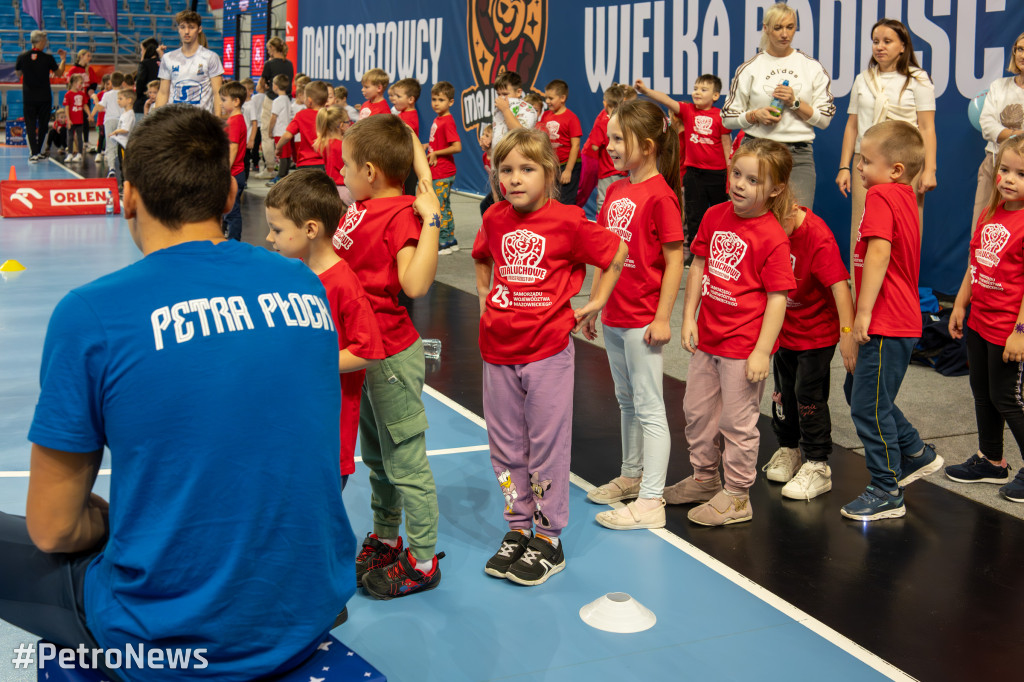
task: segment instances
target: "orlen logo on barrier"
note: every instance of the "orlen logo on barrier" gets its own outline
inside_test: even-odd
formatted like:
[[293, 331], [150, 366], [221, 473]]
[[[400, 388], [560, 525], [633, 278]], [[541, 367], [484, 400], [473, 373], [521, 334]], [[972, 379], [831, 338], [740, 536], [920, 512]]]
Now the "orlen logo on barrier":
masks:
[[52, 206], [83, 206], [106, 205], [108, 198], [110, 194], [109, 190], [50, 190], [50, 201]]

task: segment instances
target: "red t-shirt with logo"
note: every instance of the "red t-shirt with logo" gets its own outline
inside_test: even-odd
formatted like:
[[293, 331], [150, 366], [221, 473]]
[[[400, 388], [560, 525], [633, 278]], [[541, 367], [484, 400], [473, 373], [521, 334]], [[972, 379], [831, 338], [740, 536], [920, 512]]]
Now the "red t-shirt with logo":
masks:
[[837, 344], [840, 337], [838, 312], [830, 287], [839, 282], [846, 282], [849, 276], [833, 234], [823, 220], [804, 207], [806, 214], [803, 223], [789, 236], [791, 259], [797, 287], [788, 293], [786, 315], [779, 336], [780, 347], [790, 350], [799, 351], [823, 348]]
[[889, 263], [872, 312], [869, 334], [893, 337], [920, 338], [922, 327], [918, 287], [920, 256], [920, 220], [915, 191], [909, 184], [888, 183], [873, 186], [866, 191], [865, 210], [859, 227], [853, 262], [854, 268], [855, 288], [859, 300], [864, 259], [867, 248], [867, 238], [881, 238], [891, 243], [891, 253]]
[[240, 113], [228, 117], [226, 124], [227, 132], [229, 143], [238, 145], [235, 158], [232, 161], [232, 165], [230, 171], [231, 175], [234, 176], [244, 172], [244, 157], [247, 150], [247, 140], [248, 134], [245, 117]]
[[359, 119], [361, 120], [372, 115], [389, 114], [391, 113], [390, 105], [386, 99], [383, 99], [377, 103], [365, 102], [361, 105], [359, 112]]
[[[436, 117], [431, 127], [428, 145], [428, 150], [432, 151], [445, 149], [454, 143], [460, 141], [453, 116], [448, 114]], [[438, 156], [435, 165], [431, 167], [431, 174], [433, 179], [444, 179], [456, 175], [456, 167], [452, 155]]]
[[660, 174], [642, 182], [634, 184], [627, 178], [615, 182], [608, 189], [597, 222], [618, 236], [627, 244], [628, 255], [616, 286], [601, 314], [604, 325], [621, 328], [640, 328], [652, 323], [658, 306], [665, 263], [662, 248], [664, 244], [683, 241], [685, 237], [678, 198]]
[[84, 124], [84, 108], [86, 99], [86, 95], [84, 91], [68, 91], [65, 96], [64, 103], [68, 112], [68, 120], [71, 125], [79, 125]]
[[1015, 325], [1024, 295], [1024, 210], [1008, 211], [1000, 203], [991, 219], [981, 217], [970, 244], [969, 263], [971, 278], [971, 307], [967, 324], [988, 342], [998, 346], [1004, 346]]
[[483, 162], [484, 170], [489, 173], [492, 167], [488, 151], [484, 151], [482, 154], [482, 158]]
[[[326, 290], [327, 298], [339, 337], [339, 350], [347, 350], [361, 359], [381, 359], [385, 357], [380, 333], [372, 308], [360, 283], [347, 263], [342, 260], [318, 276]], [[359, 419], [361, 392], [365, 370], [340, 374], [342, 396], [340, 422], [340, 459], [342, 475], [355, 473], [354, 456]]]
[[[537, 127], [546, 132], [551, 142], [560, 164], [566, 164], [571, 151], [571, 138], [582, 138], [582, 129], [578, 117], [571, 111], [567, 109], [559, 115], [549, 111], [545, 111], [538, 123]], [[575, 160], [579, 163], [579, 157]]]
[[418, 138], [420, 133], [419, 124], [419, 119], [417, 110], [413, 107], [411, 107], [399, 113], [399, 117], [412, 128]]
[[694, 104], [687, 102], [679, 102], [679, 114], [684, 124], [684, 132], [680, 137], [682, 158], [686, 159], [685, 166], [713, 170], [724, 170], [727, 166], [721, 137], [732, 132], [722, 124], [720, 109], [715, 107], [705, 110], [698, 109]]
[[[617, 171], [607, 151], [608, 141], [607, 128], [609, 116], [603, 108], [596, 119], [591, 132], [584, 146], [584, 153], [598, 159], [598, 178], [602, 179], [618, 175], [628, 175], [625, 171]], [[590, 146], [598, 146], [599, 150], [595, 152]]]
[[325, 171], [338, 186], [344, 185], [344, 179], [341, 173], [344, 164], [342, 154], [343, 140], [338, 138], [332, 138], [328, 140], [328, 145], [324, 155]]
[[297, 112], [287, 127], [287, 132], [291, 133], [295, 142], [295, 155], [297, 167], [317, 165], [324, 165], [324, 159], [313, 146], [318, 136], [316, 128], [316, 119], [318, 110], [307, 108]]
[[479, 343], [483, 359], [488, 363], [503, 365], [531, 363], [553, 356], [566, 348], [575, 320], [570, 299], [580, 291], [588, 263], [604, 269], [609, 267], [618, 249], [620, 237], [586, 219], [583, 209], [549, 200], [543, 207], [531, 213], [521, 214], [507, 202], [499, 202], [486, 212], [472, 248], [472, 257], [477, 260], [493, 261], [493, 282], [480, 323]]
[[397, 301], [401, 285], [398, 277], [397, 254], [403, 247], [417, 245], [420, 236], [421, 224], [412, 207], [414, 196], [397, 196], [354, 202], [344, 215], [333, 238], [334, 251], [349, 264], [361, 283], [374, 312], [381, 334], [386, 356], [390, 357], [406, 349], [419, 338], [406, 309]]
[[[788, 291], [796, 288], [790, 257], [789, 239], [771, 212], [755, 218], [739, 218], [728, 201], [707, 209], [691, 247], [692, 254], [705, 258], [698, 322], [698, 349], [713, 355], [736, 359], [747, 359], [755, 347], [760, 333], [769, 292]], [[777, 339], [771, 353], [779, 347]]]

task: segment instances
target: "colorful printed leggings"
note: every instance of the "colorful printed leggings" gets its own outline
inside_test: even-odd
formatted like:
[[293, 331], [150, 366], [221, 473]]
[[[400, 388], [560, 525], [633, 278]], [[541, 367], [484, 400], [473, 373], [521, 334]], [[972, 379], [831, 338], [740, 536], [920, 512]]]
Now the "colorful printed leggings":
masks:
[[439, 200], [441, 211], [441, 227], [439, 241], [439, 249], [451, 247], [457, 243], [454, 234], [454, 221], [451, 209], [450, 196], [451, 188], [455, 175], [447, 178], [433, 180], [434, 190]]

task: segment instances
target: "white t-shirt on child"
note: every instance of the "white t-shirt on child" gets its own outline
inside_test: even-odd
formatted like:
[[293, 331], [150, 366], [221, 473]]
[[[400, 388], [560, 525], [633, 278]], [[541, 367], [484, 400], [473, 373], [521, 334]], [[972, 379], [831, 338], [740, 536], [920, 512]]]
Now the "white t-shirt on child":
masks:
[[120, 105], [118, 103], [118, 89], [115, 88], [104, 92], [98, 104], [104, 107], [105, 118], [104, 119], [104, 126], [106, 130], [114, 131], [114, 122], [118, 120], [122, 112]]
[[121, 113], [115, 130], [125, 130], [129, 133], [113, 135], [111, 139], [122, 147], [126, 147], [130, 132], [136, 121], [134, 110], [130, 109]]
[[277, 116], [274, 128], [271, 135], [276, 138], [283, 136], [291, 120], [293, 115], [290, 98], [286, 95], [280, 95], [273, 100], [271, 110], [272, 114]]

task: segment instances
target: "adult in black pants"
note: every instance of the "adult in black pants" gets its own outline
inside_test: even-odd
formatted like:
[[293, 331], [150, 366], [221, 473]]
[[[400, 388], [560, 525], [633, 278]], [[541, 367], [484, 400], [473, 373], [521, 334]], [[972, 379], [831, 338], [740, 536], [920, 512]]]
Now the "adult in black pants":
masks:
[[163, 47], [157, 38], [151, 37], [144, 40], [140, 45], [141, 59], [137, 69], [135, 85], [136, 91], [136, 97], [133, 107], [137, 120], [144, 114], [144, 109], [147, 98], [148, 83], [159, 80], [159, 61], [163, 54]]
[[18, 57], [16, 64], [16, 71], [23, 80], [23, 89], [24, 115], [31, 154], [29, 161], [39, 161], [45, 158], [41, 151], [49, 123], [52, 107], [52, 94], [50, 86], [50, 73], [58, 77], [63, 75], [66, 64], [66, 51], [60, 48], [57, 52], [60, 58], [59, 65], [52, 55], [44, 52], [48, 44], [46, 31], [36, 30], [31, 33], [32, 48]]

